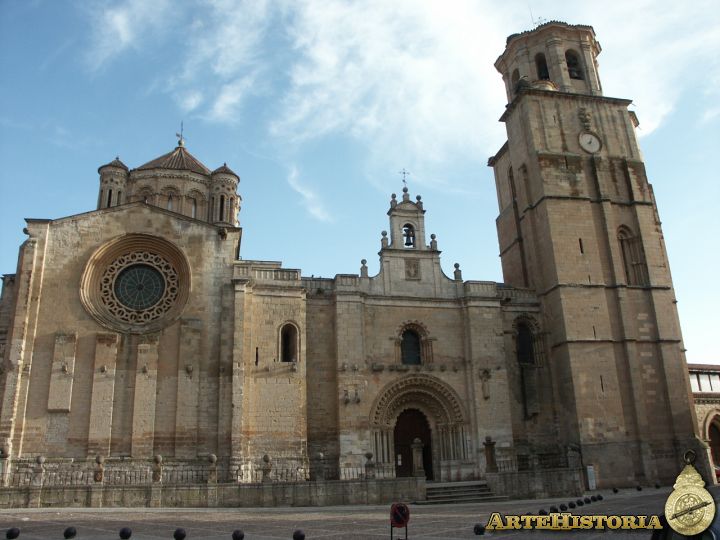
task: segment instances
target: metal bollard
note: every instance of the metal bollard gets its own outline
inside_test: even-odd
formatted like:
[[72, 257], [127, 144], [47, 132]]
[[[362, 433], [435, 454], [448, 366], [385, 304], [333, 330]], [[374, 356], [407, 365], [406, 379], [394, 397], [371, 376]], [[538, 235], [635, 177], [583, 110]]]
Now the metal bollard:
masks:
[[124, 528], [120, 529], [119, 534], [120, 539], [126, 540], [131, 538], [132, 534], [132, 530], [131, 529], [127, 527], [122, 527]]

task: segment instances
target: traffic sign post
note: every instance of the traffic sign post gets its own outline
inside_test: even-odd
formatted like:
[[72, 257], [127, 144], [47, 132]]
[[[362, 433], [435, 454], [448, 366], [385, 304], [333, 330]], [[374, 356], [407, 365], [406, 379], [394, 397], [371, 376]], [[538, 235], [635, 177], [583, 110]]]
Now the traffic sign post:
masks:
[[393, 540], [393, 536], [394, 528], [405, 528], [405, 540], [408, 538], [408, 529], [407, 525], [410, 518], [410, 511], [407, 505], [403, 503], [393, 503], [390, 510], [391, 540]]

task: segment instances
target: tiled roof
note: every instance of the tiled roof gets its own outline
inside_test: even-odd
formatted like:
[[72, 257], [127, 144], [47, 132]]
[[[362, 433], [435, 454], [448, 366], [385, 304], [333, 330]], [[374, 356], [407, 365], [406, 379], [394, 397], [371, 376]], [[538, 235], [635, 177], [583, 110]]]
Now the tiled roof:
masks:
[[226, 163], [225, 163], [212, 172], [212, 174], [216, 174], [221, 173], [234, 175], [234, 176], [238, 177], [238, 175], [228, 167]]
[[211, 174], [209, 169], [187, 151], [184, 146], [177, 146], [174, 150], [151, 161], [137, 168], [136, 170], [161, 169], [186, 170], [205, 175]]
[[99, 167], [98, 171], [106, 167], [114, 167], [121, 168], [127, 171], [129, 170], [127, 166], [118, 158], [120, 157], [116, 157], [114, 160], [109, 163], [103, 165]]

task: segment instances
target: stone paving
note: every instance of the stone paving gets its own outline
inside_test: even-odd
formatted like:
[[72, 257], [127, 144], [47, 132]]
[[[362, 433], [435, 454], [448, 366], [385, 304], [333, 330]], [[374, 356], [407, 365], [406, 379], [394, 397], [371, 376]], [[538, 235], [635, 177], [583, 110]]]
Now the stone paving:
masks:
[[[133, 532], [132, 539], [143, 540], [172, 539], [175, 528], [182, 527], [187, 531], [187, 540], [201, 539], [210, 540], [230, 539], [233, 529], [243, 529], [247, 540], [290, 540], [295, 529], [303, 529], [307, 539], [389, 539], [389, 505], [309, 508], [197, 509], [34, 509], [0, 510], [0, 534], [3, 539], [7, 528], [15, 526], [21, 530], [20, 540], [62, 539], [65, 527], [75, 526], [78, 540], [107, 540], [119, 538], [118, 531], [127, 525]], [[472, 529], [476, 523], [486, 523], [491, 512], [537, 514], [538, 510], [569, 501], [556, 498], [543, 500], [527, 500], [454, 505], [410, 505], [411, 513], [408, 537], [412, 539], [445, 540], [477, 538]], [[616, 494], [601, 490], [605, 500], [573, 510], [577, 514], [626, 514], [635, 515], [662, 514], [665, 501], [672, 488], [646, 488], [641, 492], [625, 489]], [[633, 531], [542, 532], [532, 531], [497, 532], [485, 535], [499, 538], [527, 536], [531, 539], [581, 537], [588, 539], [613, 538], [650, 538], [651, 531]], [[395, 538], [404, 538], [404, 530], [395, 530]], [[720, 491], [713, 489], [713, 494], [717, 499]]]

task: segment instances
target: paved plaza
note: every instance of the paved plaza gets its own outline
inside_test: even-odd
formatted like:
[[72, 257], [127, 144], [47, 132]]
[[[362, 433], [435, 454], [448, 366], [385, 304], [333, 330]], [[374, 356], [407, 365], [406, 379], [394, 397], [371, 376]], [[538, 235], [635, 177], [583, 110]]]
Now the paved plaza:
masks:
[[[80, 540], [107, 540], [119, 538], [118, 531], [124, 526], [133, 530], [132, 539], [143, 540], [171, 539], [176, 528], [181, 527], [186, 530], [188, 540], [200, 539], [211, 540], [230, 539], [233, 530], [242, 529], [247, 540], [290, 540], [296, 528], [303, 530], [307, 539], [389, 539], [389, 505], [310, 508], [195, 509], [34, 509], [0, 510], [0, 534], [3, 539], [7, 528], [15, 526], [21, 530], [20, 540], [62, 539], [65, 527], [75, 526]], [[457, 505], [410, 505], [411, 513], [408, 537], [412, 539], [445, 540], [477, 538], [472, 529], [476, 523], [485, 524], [491, 512], [537, 514], [541, 508], [549, 510], [550, 506], [570, 502], [559, 498], [554, 499], [495, 502]], [[665, 501], [672, 488], [645, 488], [642, 492], [626, 489], [616, 494], [602, 490], [604, 500], [573, 510], [577, 514], [626, 514], [635, 515], [662, 514]], [[581, 536], [585, 538], [650, 538], [650, 531], [610, 531], [564, 532], [518, 531], [513, 533], [499, 532], [485, 535], [500, 538], [562, 538]], [[395, 530], [395, 538], [404, 538], [404, 530]], [[719, 492], [713, 488], [713, 494], [717, 499]]]

